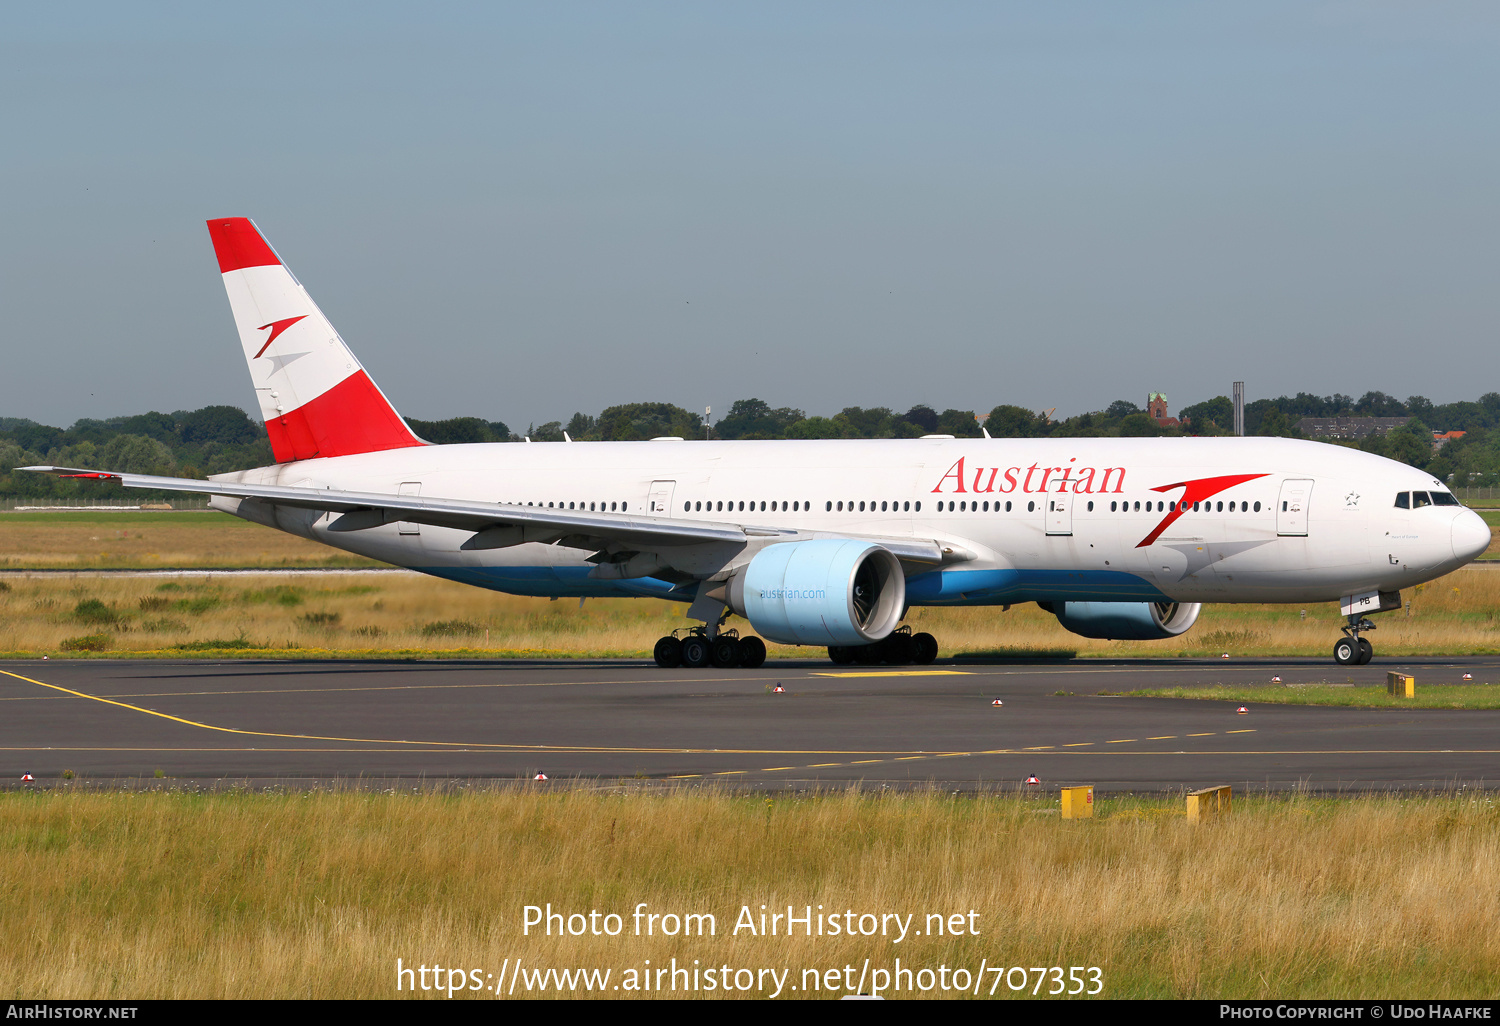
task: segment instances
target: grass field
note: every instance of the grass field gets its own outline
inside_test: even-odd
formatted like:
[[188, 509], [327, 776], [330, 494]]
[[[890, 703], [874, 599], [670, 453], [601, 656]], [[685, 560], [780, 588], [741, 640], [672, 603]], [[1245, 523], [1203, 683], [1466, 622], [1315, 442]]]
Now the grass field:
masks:
[[381, 564], [218, 512], [131, 512], [127, 511], [49, 512], [0, 512], [0, 568], [97, 569], [179, 567], [314, 567], [377, 566]]
[[[656, 637], [687, 624], [684, 605], [648, 599], [557, 601], [503, 595], [422, 576], [404, 574], [332, 578], [108, 578], [11, 575], [0, 579], [0, 657], [237, 655], [259, 657], [428, 655], [461, 656], [648, 657]], [[1038, 607], [913, 608], [908, 622], [937, 636], [945, 659], [1282, 655], [1327, 656], [1342, 622], [1335, 604], [1305, 607], [1263, 605], [1205, 607], [1196, 627], [1178, 639], [1138, 642], [1107, 642], [1074, 637]], [[1500, 652], [1500, 574], [1486, 568], [1468, 568], [1409, 593], [1413, 610], [1381, 614], [1374, 641], [1381, 657]], [[817, 650], [772, 647], [772, 656], [818, 656]], [[749, 632], [749, 625], [736, 619], [730, 625]]]
[[[1389, 696], [1383, 687], [1360, 687], [1299, 684], [1146, 689], [1120, 693], [1130, 696], [1199, 699], [1241, 703], [1338, 706], [1369, 708], [1492, 709], [1500, 708], [1500, 684], [1425, 684], [1419, 678], [1415, 698]], [[1455, 670], [1448, 676], [1457, 677], [1460, 671]]]
[[[1054, 798], [836, 794], [773, 799], [702, 792], [535, 792], [524, 789], [455, 794], [345, 793], [0, 793], [0, 914], [8, 941], [0, 951], [0, 993], [26, 998], [395, 998], [396, 961], [495, 972], [520, 957], [528, 968], [635, 970], [667, 964], [787, 969], [802, 998], [805, 969], [886, 968], [1013, 966], [1098, 966], [1105, 997], [1233, 998], [1490, 997], [1500, 988], [1500, 815], [1491, 796], [1237, 799], [1231, 816], [1202, 826], [1185, 822], [1179, 801], [1102, 798], [1093, 821], [1060, 821]], [[977, 936], [821, 937], [732, 935], [741, 906], [911, 914], [919, 930], [930, 913], [974, 913]], [[549, 904], [557, 911], [618, 912], [627, 924], [620, 937], [524, 937], [523, 906]], [[702, 938], [632, 937], [630, 914], [640, 901], [659, 913], [712, 912], [716, 934]]]
[[[414, 575], [321, 579], [183, 579], [27, 577], [10, 574], [0, 579], [0, 656], [190, 654], [389, 656], [394, 654], [647, 657], [657, 636], [687, 624], [683, 605], [652, 600], [550, 601], [502, 595]], [[356, 567], [380, 565], [214, 512], [157, 512], [15, 513], [0, 513], [0, 569], [25, 566], [64, 569], [183, 567]], [[1340, 618], [1333, 604], [1304, 607], [1207, 605], [1197, 625], [1181, 638], [1150, 642], [1106, 642], [1079, 638], [1063, 630], [1051, 615], [1028, 603], [1005, 612], [995, 607], [912, 609], [910, 623], [937, 636], [945, 658], [1243, 655], [1327, 656], [1337, 638]], [[1500, 652], [1500, 575], [1487, 568], [1469, 568], [1405, 593], [1413, 608], [1378, 616], [1374, 642], [1381, 657]], [[807, 655], [810, 650], [772, 647], [772, 655]]]

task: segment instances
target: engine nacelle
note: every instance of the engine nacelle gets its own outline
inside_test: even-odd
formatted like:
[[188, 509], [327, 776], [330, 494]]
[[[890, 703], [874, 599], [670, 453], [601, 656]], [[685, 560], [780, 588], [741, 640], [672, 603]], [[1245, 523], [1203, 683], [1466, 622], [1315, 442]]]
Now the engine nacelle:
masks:
[[898, 624], [905, 608], [905, 579], [897, 556], [881, 546], [851, 539], [819, 539], [770, 545], [758, 552], [744, 569], [729, 581], [728, 603], [734, 612], [746, 618], [762, 638], [784, 644], [827, 646], [863, 645], [886, 638]]
[[1049, 604], [1061, 624], [1071, 632], [1085, 637], [1109, 640], [1157, 640], [1181, 635], [1194, 625], [1201, 609], [1201, 603], [1182, 604], [1169, 602], [1060, 602]]

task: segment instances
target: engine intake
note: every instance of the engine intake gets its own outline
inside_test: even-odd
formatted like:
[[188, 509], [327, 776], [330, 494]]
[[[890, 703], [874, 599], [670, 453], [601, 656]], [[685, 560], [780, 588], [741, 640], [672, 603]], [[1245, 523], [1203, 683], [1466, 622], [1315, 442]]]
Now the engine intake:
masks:
[[756, 554], [742, 572], [731, 579], [728, 595], [730, 609], [749, 620], [757, 633], [766, 639], [785, 644], [825, 646], [854, 646], [881, 640], [891, 633], [899, 622], [905, 608], [905, 579], [897, 556], [881, 546], [851, 539], [819, 539], [770, 545]]
[[1157, 640], [1181, 635], [1194, 625], [1201, 609], [1201, 603], [1182, 604], [1170, 602], [1063, 602], [1050, 604], [1060, 623], [1071, 632], [1085, 637], [1108, 640]]

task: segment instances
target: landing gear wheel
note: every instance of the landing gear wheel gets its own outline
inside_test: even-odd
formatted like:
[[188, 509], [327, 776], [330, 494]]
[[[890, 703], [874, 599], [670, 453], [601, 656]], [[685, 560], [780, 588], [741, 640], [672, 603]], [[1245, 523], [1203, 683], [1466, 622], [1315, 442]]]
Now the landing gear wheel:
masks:
[[915, 648], [914, 640], [911, 635], [894, 633], [879, 643], [880, 654], [884, 662], [893, 665], [906, 665], [914, 662]]
[[1341, 665], [1357, 665], [1361, 654], [1361, 647], [1356, 639], [1348, 637], [1343, 637], [1336, 642], [1333, 655], [1336, 662]]
[[764, 663], [767, 654], [764, 642], [756, 636], [750, 635], [740, 640], [741, 654], [741, 666], [750, 669], [758, 668]]
[[682, 662], [681, 642], [673, 636], [665, 636], [658, 640], [654, 648], [654, 658], [657, 665], [663, 668], [674, 668], [680, 666]]
[[1361, 665], [1368, 664], [1372, 659], [1374, 655], [1373, 644], [1366, 639], [1362, 638], [1359, 641], [1360, 656], [1357, 664]]
[[700, 636], [694, 635], [681, 640], [680, 644], [681, 660], [683, 666], [693, 668], [699, 668], [708, 664], [710, 656], [710, 646], [706, 639]]
[[912, 636], [912, 662], [919, 665], [928, 665], [936, 660], [938, 653], [938, 644], [934, 636], [925, 632], [921, 632]]
[[850, 665], [855, 662], [857, 649], [846, 646], [828, 646], [828, 654], [830, 661], [838, 665]]
[[710, 646], [710, 663], [717, 668], [730, 668], [739, 666], [743, 655], [741, 643], [737, 638], [720, 636], [715, 639]]

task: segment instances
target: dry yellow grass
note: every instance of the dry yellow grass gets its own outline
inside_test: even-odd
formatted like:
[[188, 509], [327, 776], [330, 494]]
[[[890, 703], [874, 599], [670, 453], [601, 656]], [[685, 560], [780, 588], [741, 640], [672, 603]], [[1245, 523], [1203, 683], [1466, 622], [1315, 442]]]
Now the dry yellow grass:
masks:
[[[840, 794], [789, 799], [704, 793], [533, 793], [522, 789], [443, 796], [381, 793], [219, 795], [102, 793], [0, 794], [0, 992], [26, 998], [324, 998], [397, 996], [396, 961], [496, 973], [519, 957], [528, 968], [610, 969], [612, 987], [626, 969], [668, 965], [786, 970], [805, 997], [803, 969], [875, 969], [1001, 966], [1099, 966], [1106, 997], [1482, 997], [1500, 989], [1500, 823], [1490, 797], [1239, 800], [1228, 820], [1194, 828], [1172, 804], [1103, 799], [1095, 821], [1060, 821], [1053, 800]], [[873, 938], [732, 935], [740, 908], [762, 906], [915, 915], [976, 912], [977, 936]], [[621, 937], [524, 937], [523, 907], [550, 904], [560, 912], [618, 912], [627, 926]], [[715, 937], [631, 937], [629, 915], [640, 901], [657, 913], [710, 912], [718, 920]]]
[[72, 513], [0, 512], [0, 568], [234, 567], [335, 566], [377, 566], [375, 562], [217, 512], [85, 512]]
[[[509, 596], [421, 576], [405, 574], [331, 577], [161, 578], [0, 576], [0, 655], [58, 654], [65, 641], [82, 637], [104, 637], [105, 654], [164, 652], [181, 656], [178, 645], [230, 640], [249, 654], [376, 654], [398, 652], [442, 654], [648, 657], [657, 636], [688, 624], [683, 604], [643, 599], [560, 601]], [[1341, 621], [1335, 605], [1308, 606], [1305, 621], [1298, 606], [1209, 606], [1186, 636], [1159, 642], [1105, 642], [1074, 637], [1037, 606], [912, 609], [910, 624], [935, 634], [946, 656], [1077, 654], [1082, 656], [1329, 655]], [[1412, 616], [1400, 611], [1380, 615], [1374, 642], [1382, 656], [1478, 653], [1500, 650], [1500, 569], [1468, 568], [1410, 593]], [[822, 657], [819, 650], [772, 646], [772, 656]], [[730, 624], [747, 633], [750, 625], [734, 619]]]

